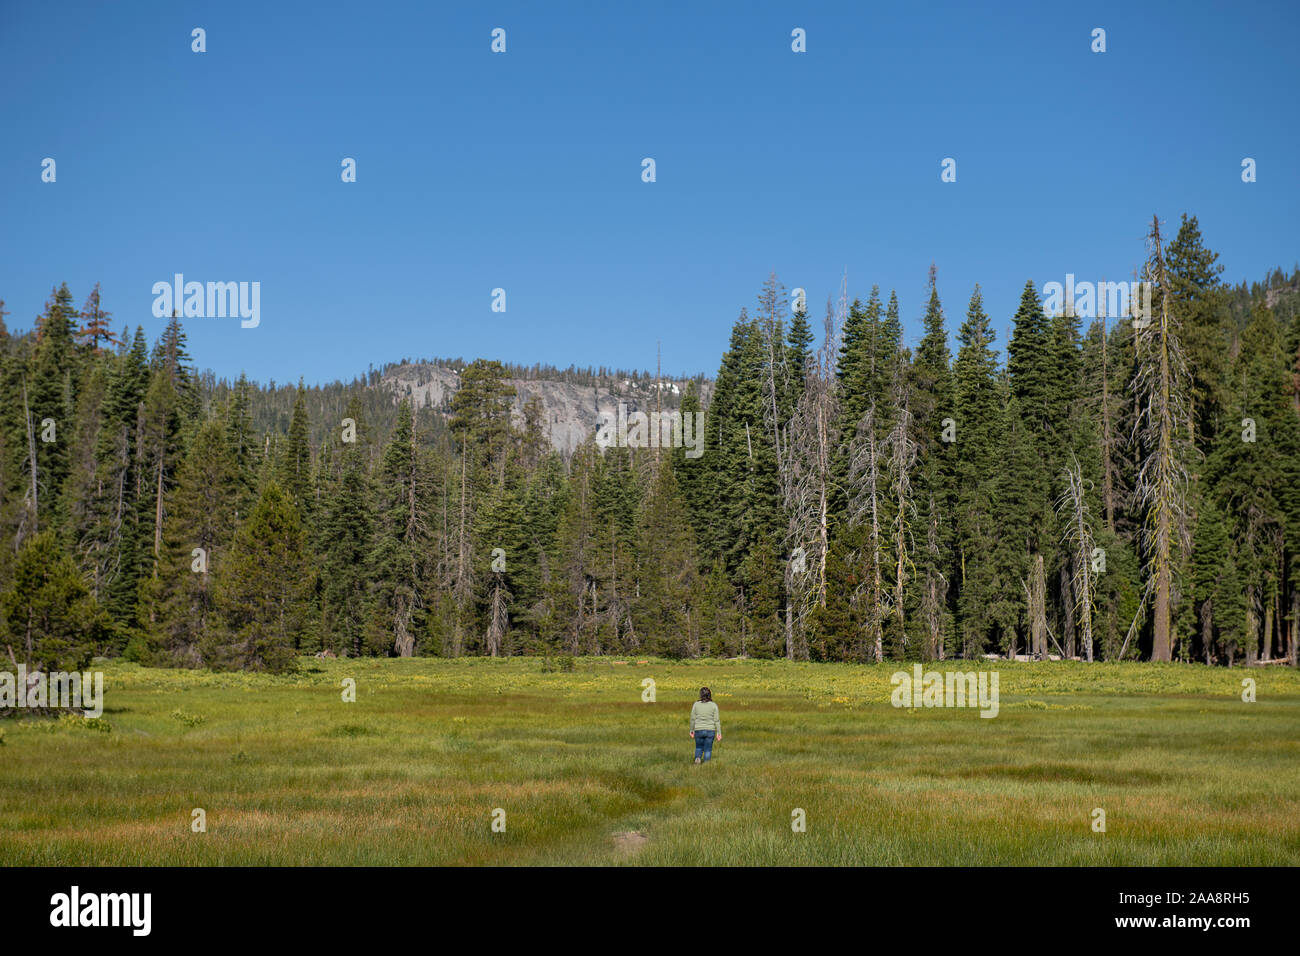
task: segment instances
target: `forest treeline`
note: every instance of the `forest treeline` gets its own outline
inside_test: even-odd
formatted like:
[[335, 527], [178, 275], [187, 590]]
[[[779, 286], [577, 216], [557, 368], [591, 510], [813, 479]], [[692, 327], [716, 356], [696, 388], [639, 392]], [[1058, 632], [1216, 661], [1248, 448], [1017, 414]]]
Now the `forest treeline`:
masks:
[[[704, 412], [705, 450], [585, 445], [565, 456], [550, 448], [536, 401], [512, 417], [514, 369], [483, 358], [462, 366], [459, 388], [446, 408], [414, 408], [379, 386], [379, 373], [319, 390], [224, 382], [196, 371], [177, 318], [150, 348], [142, 331], [114, 333], [97, 286], [80, 310], [66, 286], [56, 289], [31, 333], [9, 335], [0, 306], [0, 637], [12, 662], [68, 670], [102, 653], [155, 665], [288, 670], [300, 655], [632, 654], [779, 657], [818, 660], [940, 659], [988, 654], [1233, 662], [1296, 660], [1300, 578], [1300, 271], [1230, 288], [1192, 216], [1167, 243], [1153, 220], [1142, 278], [1154, 286], [1150, 319], [1046, 313], [1034, 282], [1027, 282], [1003, 350], [976, 286], [957, 327], [955, 356], [933, 266], [918, 346], [906, 348], [897, 294], [831, 299], [818, 337], [803, 304], [771, 277], [734, 325]], [[694, 383], [679, 408], [702, 411]]]

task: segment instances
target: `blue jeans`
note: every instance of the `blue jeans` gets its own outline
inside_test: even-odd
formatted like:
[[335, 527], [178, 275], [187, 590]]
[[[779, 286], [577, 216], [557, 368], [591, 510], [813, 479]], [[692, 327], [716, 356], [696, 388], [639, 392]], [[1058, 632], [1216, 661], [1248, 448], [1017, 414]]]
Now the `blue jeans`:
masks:
[[694, 737], [695, 743], [695, 758], [702, 762], [706, 762], [710, 760], [714, 740], [715, 736], [715, 732], [710, 730], [697, 730]]

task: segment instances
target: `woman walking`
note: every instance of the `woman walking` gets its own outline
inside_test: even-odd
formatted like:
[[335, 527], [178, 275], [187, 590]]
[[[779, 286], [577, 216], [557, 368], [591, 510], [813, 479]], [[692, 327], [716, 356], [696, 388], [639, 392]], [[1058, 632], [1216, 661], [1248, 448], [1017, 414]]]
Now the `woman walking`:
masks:
[[693, 704], [691, 712], [690, 735], [695, 741], [695, 764], [710, 761], [714, 739], [720, 742], [721, 736], [720, 716], [717, 704], [712, 701], [710, 688], [701, 687], [699, 700]]

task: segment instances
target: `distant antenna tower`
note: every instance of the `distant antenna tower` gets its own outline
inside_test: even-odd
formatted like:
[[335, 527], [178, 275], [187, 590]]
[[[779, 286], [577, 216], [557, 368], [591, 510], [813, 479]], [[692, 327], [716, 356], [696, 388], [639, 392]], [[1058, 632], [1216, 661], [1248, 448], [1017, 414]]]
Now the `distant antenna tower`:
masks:
[[836, 309], [834, 335], [838, 341], [846, 321], [848, 304], [847, 301], [847, 266], [845, 266], [843, 271], [839, 298]]

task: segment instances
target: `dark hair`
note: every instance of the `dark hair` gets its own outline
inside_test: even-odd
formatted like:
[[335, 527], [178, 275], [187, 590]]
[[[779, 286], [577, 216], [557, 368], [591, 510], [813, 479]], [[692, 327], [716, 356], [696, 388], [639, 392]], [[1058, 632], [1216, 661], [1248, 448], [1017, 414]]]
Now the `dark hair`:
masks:
[[702, 687], [700, 690], [700, 702], [711, 702], [711, 690], [707, 687]]

